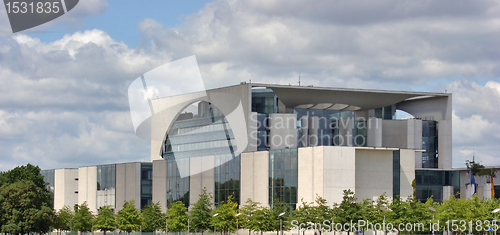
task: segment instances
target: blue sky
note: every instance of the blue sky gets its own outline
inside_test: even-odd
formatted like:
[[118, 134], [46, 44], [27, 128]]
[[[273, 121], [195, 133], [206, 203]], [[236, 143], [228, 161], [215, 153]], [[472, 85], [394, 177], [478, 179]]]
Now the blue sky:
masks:
[[[136, 24], [146, 18], [150, 18], [160, 22], [167, 27], [174, 27], [178, 26], [184, 21], [186, 17], [200, 10], [209, 0], [203, 0], [182, 1], [162, 0], [151, 0], [145, 1], [123, 0], [108, 0], [108, 6], [102, 14], [95, 15], [91, 17], [85, 17], [81, 25], [74, 26], [62, 25], [48, 29], [49, 33], [27, 33], [38, 38], [44, 42], [50, 42], [58, 39], [67, 34], [71, 34], [78, 31], [92, 29], [99, 29], [105, 31], [112, 37], [124, 42], [130, 47], [136, 47], [142, 39]], [[64, 15], [57, 20], [58, 21], [64, 21]]]
[[500, 43], [500, 0], [486, 1], [457, 1], [369, 0], [352, 1], [248, 0], [180, 1], [81, 0], [73, 10], [54, 20], [32, 29], [12, 34], [4, 7], [0, 5], [0, 171], [29, 163], [36, 164], [45, 169], [134, 161], [149, 161], [150, 143], [135, 136], [128, 105], [127, 89], [129, 84], [141, 74], [157, 66], [192, 55], [196, 56], [202, 77], [207, 88], [237, 84], [243, 81], [284, 84], [297, 84], [299, 72], [303, 85], [395, 90], [442, 92], [453, 93], [453, 167], [464, 167], [465, 160], [471, 159], [474, 151], [477, 160], [486, 165], [500, 165], [500, 118]]

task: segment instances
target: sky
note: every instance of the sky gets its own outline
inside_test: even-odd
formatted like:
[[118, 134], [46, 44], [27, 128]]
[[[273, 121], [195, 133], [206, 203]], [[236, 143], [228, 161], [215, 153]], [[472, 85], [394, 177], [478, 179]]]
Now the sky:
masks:
[[243, 81], [283, 84], [297, 84], [300, 73], [301, 85], [453, 93], [453, 167], [465, 167], [465, 161], [474, 155], [476, 160], [487, 166], [500, 165], [500, 40], [500, 1], [412, 0], [305, 1], [293, 0], [203, 0], [181, 1], [82, 0], [75, 8], [59, 18], [37, 27], [12, 34], [4, 5], [0, 5], [0, 172], [29, 163], [38, 165], [43, 169], [65, 168], [121, 162], [150, 161], [150, 143], [135, 136], [128, 103], [127, 90], [130, 83], [141, 74], [163, 64], [192, 55], [196, 56], [202, 77], [207, 88], [238, 84]]

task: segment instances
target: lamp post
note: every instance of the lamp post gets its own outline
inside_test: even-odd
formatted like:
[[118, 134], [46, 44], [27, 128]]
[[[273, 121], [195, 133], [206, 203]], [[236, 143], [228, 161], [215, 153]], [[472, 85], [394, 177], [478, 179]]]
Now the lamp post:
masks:
[[[214, 235], [216, 232], [216, 227], [214, 222]], [[219, 213], [216, 213], [212, 216], [215, 217], [219, 215]]]
[[96, 216], [92, 214], [92, 216], [90, 217], [92, 217], [91, 221], [92, 225], [91, 230], [91, 234], [94, 235], [94, 220], [96, 217]]
[[280, 213], [278, 216], [280, 219], [280, 227], [281, 235], [283, 235], [282, 222], [282, 216], [286, 213], [284, 212]]
[[235, 216], [237, 221], [237, 229], [236, 234], [238, 235], [239, 227], [239, 222], [238, 224], [239, 220], [238, 222], [238, 216], [242, 214], [241, 213], [237, 213]]
[[[500, 208], [497, 208], [492, 211], [492, 215], [500, 211]], [[493, 226], [496, 226], [496, 216], [494, 216], [494, 220], [491, 222], [493, 222]], [[494, 234], [496, 235], [496, 231], [498, 230], [498, 227], [494, 227]]]
[[[433, 212], [437, 212], [437, 210], [436, 209], [432, 207], [428, 207], [429, 210]], [[433, 227], [435, 226], [432, 226], [432, 234], [434, 235], [434, 228]], [[433, 223], [434, 221], [435, 217], [433, 214]]]

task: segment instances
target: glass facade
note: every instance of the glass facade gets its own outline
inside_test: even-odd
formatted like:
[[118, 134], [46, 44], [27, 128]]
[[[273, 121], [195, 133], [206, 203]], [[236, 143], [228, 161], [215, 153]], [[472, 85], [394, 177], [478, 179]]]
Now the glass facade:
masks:
[[271, 89], [252, 89], [252, 112], [257, 112], [257, 120], [260, 125], [258, 125], [257, 134], [257, 150], [262, 151], [267, 150], [269, 146], [268, 139], [270, 132], [268, 120], [269, 114], [276, 113], [278, 112], [278, 106], [277, 108], [278, 98]]
[[277, 107], [278, 99], [277, 97], [271, 89], [253, 89], [252, 92], [252, 112], [255, 112], [263, 114], [267, 114], [276, 113], [278, 112]]
[[211, 104], [203, 101], [196, 104], [198, 111], [197, 113], [186, 112], [181, 114], [173, 124], [166, 136], [162, 151], [163, 158], [173, 157], [176, 159], [202, 156], [221, 155], [225, 155], [232, 154], [237, 147], [230, 125], [220, 110]]
[[55, 170], [53, 169], [51, 170], [41, 170], [40, 172], [43, 177], [44, 177], [44, 181], [48, 183], [47, 188], [50, 192], [54, 193], [54, 187], [55, 183], [54, 182], [55, 174]]
[[267, 150], [269, 145], [268, 138], [270, 132], [269, 128], [266, 128], [269, 126], [268, 119], [268, 114], [261, 113], [257, 113], [257, 120], [260, 125], [257, 125], [257, 149], [258, 151], [262, 151]]
[[495, 193], [494, 198], [499, 199], [500, 197], [500, 186], [494, 186], [494, 191]]
[[108, 206], [115, 207], [116, 193], [116, 164], [111, 164], [107, 165], [97, 165], [97, 196], [96, 200], [97, 204], [96, 203], [97, 208], [104, 206]]
[[353, 146], [367, 147], [367, 124], [366, 120], [357, 120], [354, 122], [353, 141]]
[[[353, 146], [367, 146], [367, 131], [366, 120], [355, 120], [354, 111], [346, 110], [316, 109], [311, 104], [312, 108], [294, 108], [293, 113], [297, 114], [297, 147], [305, 147], [313, 145], [324, 146], [330, 146], [347, 145], [351, 142]], [[252, 112], [258, 112], [257, 119], [259, 123], [257, 133], [257, 139], [258, 151], [267, 150], [268, 146], [269, 129], [268, 120], [269, 114], [278, 113], [278, 98], [271, 89], [252, 89]], [[318, 143], [311, 144], [304, 140], [303, 129], [308, 128], [308, 117], [318, 117], [319, 124], [319, 128], [317, 133]], [[339, 129], [345, 129], [352, 126], [352, 140], [345, 140], [344, 136], [339, 134]], [[386, 112], [391, 114], [395, 113], [395, 105], [386, 107]], [[330, 108], [333, 104], [329, 107], [324, 105], [325, 108]], [[381, 108], [380, 113], [385, 109]]]
[[214, 156], [215, 172], [215, 194], [216, 204], [220, 201], [225, 201], [230, 194], [234, 193], [237, 199], [239, 196], [239, 187], [240, 173], [239, 156], [234, 156], [237, 146], [232, 130], [227, 120], [219, 109], [208, 102], [203, 101], [194, 104], [183, 111], [175, 121], [166, 136], [162, 149], [162, 156], [167, 162], [167, 206], [176, 201], [183, 201], [187, 207], [189, 204], [189, 176], [182, 178], [180, 172], [188, 173], [190, 158], [195, 157], [210, 156]]
[[400, 196], [400, 167], [400, 150], [394, 150], [393, 153], [393, 197], [394, 199]]
[[443, 186], [453, 186], [453, 194], [456, 195], [460, 190], [460, 180], [459, 171], [452, 171], [430, 170], [416, 170], [415, 174], [416, 186], [416, 199], [425, 202], [428, 198], [432, 196], [434, 201], [442, 202], [443, 198]]
[[214, 171], [215, 189], [215, 193], [214, 197], [215, 201], [215, 205], [218, 206], [220, 202], [226, 201], [229, 196], [232, 195], [234, 196], [234, 201], [240, 204], [240, 169], [241, 159], [240, 155], [234, 157], [230, 155], [215, 156], [215, 167]]
[[150, 205], [152, 200], [152, 164], [148, 163], [141, 163], [141, 200], [140, 204], [142, 210], [146, 205]]
[[291, 149], [271, 150], [269, 153], [269, 204], [273, 205], [275, 200], [278, 200], [287, 204], [294, 208], [295, 208], [298, 201], [297, 199], [298, 177], [298, 149], [295, 148]]
[[167, 207], [170, 208], [172, 203], [178, 201], [182, 201], [187, 207], [189, 204], [189, 191], [190, 187], [189, 186], [190, 178], [188, 177], [181, 178], [179, 171], [180, 168], [185, 168], [182, 170], [189, 170], [189, 158], [181, 159], [175, 159], [171, 157], [165, 159], [167, 164], [167, 183], [166, 187], [167, 203]]
[[[297, 114], [297, 122], [298, 136], [302, 136], [301, 128], [303, 125], [303, 119], [304, 121], [310, 117], [318, 117], [319, 127], [317, 135], [318, 135], [318, 146], [333, 146], [346, 145], [351, 142], [353, 146], [366, 146], [367, 128], [366, 120], [355, 120], [354, 111], [311, 109], [305, 109], [295, 108], [293, 112]], [[340, 135], [340, 129], [345, 129], [352, 126], [352, 140], [347, 140], [343, 138], [345, 137]], [[303, 143], [298, 139], [298, 147], [305, 147]], [[308, 125], [312, 125], [309, 122]]]
[[375, 111], [374, 115], [376, 118], [380, 118], [386, 120], [391, 120], [395, 119], [396, 111], [396, 106], [394, 105], [390, 105], [385, 107], [375, 109], [374, 111]]
[[438, 138], [437, 125], [437, 121], [423, 120], [422, 123], [422, 147], [426, 151], [422, 153], [422, 168], [438, 168]]

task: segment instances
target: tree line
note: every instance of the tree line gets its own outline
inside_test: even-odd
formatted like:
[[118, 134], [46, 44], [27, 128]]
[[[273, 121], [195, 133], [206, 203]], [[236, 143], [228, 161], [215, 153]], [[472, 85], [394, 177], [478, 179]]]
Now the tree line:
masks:
[[[489, 228], [496, 229], [492, 222], [495, 218], [493, 211], [500, 207], [500, 201], [496, 199], [479, 199], [476, 194], [470, 199], [462, 199], [452, 196], [442, 202], [436, 202], [430, 197], [425, 203], [415, 199], [413, 195], [404, 200], [397, 198], [392, 200], [384, 194], [380, 196], [375, 200], [367, 199], [359, 201], [351, 190], [344, 190], [342, 202], [329, 204], [327, 200], [317, 195], [314, 202], [301, 201], [294, 210], [290, 205], [275, 200], [271, 207], [262, 205], [249, 199], [242, 205], [238, 207], [237, 203], [233, 202], [231, 197], [213, 210], [211, 205], [212, 196], [204, 190], [189, 212], [182, 202], [175, 202], [167, 212], [168, 224], [168, 231], [178, 232], [188, 230], [188, 219], [190, 232], [199, 231], [215, 231], [223, 233], [235, 232], [236, 228], [247, 229], [250, 235], [252, 231], [269, 232], [274, 231], [278, 234], [281, 229], [286, 231], [291, 229], [314, 230], [320, 235], [326, 231], [339, 230], [330, 226], [324, 226], [334, 224], [355, 224], [359, 231], [369, 229], [366, 223], [377, 224], [393, 224], [393, 228], [383, 227], [377, 230], [387, 232], [397, 232], [401, 234], [429, 233], [434, 229], [438, 231], [452, 231], [458, 234], [476, 234], [487, 233]], [[398, 230], [398, 224], [421, 225], [420, 230], [404, 231]], [[364, 221], [364, 227], [360, 227], [359, 221]], [[349, 230], [340, 229], [348, 233]], [[170, 228], [170, 224], [176, 225]], [[375, 230], [372, 226], [370, 230]], [[325, 224], [326, 219], [329, 223]], [[490, 226], [486, 225], [485, 220]]]
[[[328, 220], [334, 223], [344, 224], [363, 220], [372, 223], [387, 223], [398, 224], [405, 223], [422, 224], [424, 230], [419, 232], [430, 232], [432, 224], [440, 223], [439, 231], [450, 230], [460, 233], [485, 233], [484, 226], [477, 226], [477, 221], [491, 221], [495, 218], [494, 210], [500, 207], [499, 199], [481, 200], [475, 195], [470, 199], [460, 199], [452, 196], [440, 203], [430, 198], [424, 203], [411, 196], [404, 200], [397, 198], [392, 200], [384, 194], [374, 200], [368, 199], [358, 200], [351, 190], [344, 190], [342, 202], [332, 203], [317, 195], [314, 203], [302, 201], [295, 208], [288, 204], [275, 200], [270, 207], [248, 199], [239, 206], [232, 196], [215, 207], [212, 194], [203, 189], [197, 202], [191, 205], [189, 210], [181, 201], [171, 202], [166, 212], [162, 209], [159, 203], [153, 203], [140, 210], [136, 208], [134, 201], [125, 202], [122, 210], [116, 212], [109, 206], [100, 207], [97, 215], [93, 215], [86, 203], [71, 208], [67, 206], [54, 213], [52, 195], [48, 189], [38, 167], [28, 164], [0, 174], [0, 232], [14, 234], [45, 233], [54, 229], [60, 231], [77, 231], [86, 232], [94, 230], [111, 231], [118, 229], [128, 232], [137, 231], [151, 232], [160, 231], [178, 232], [182, 231], [199, 232], [218, 232], [225, 234], [241, 229], [264, 232], [294, 229], [299, 227], [303, 229], [314, 229], [320, 234], [329, 229], [315, 226]], [[463, 229], [461, 221], [474, 224]], [[384, 232], [395, 231], [384, 227]], [[458, 220], [457, 226], [449, 223]]]

